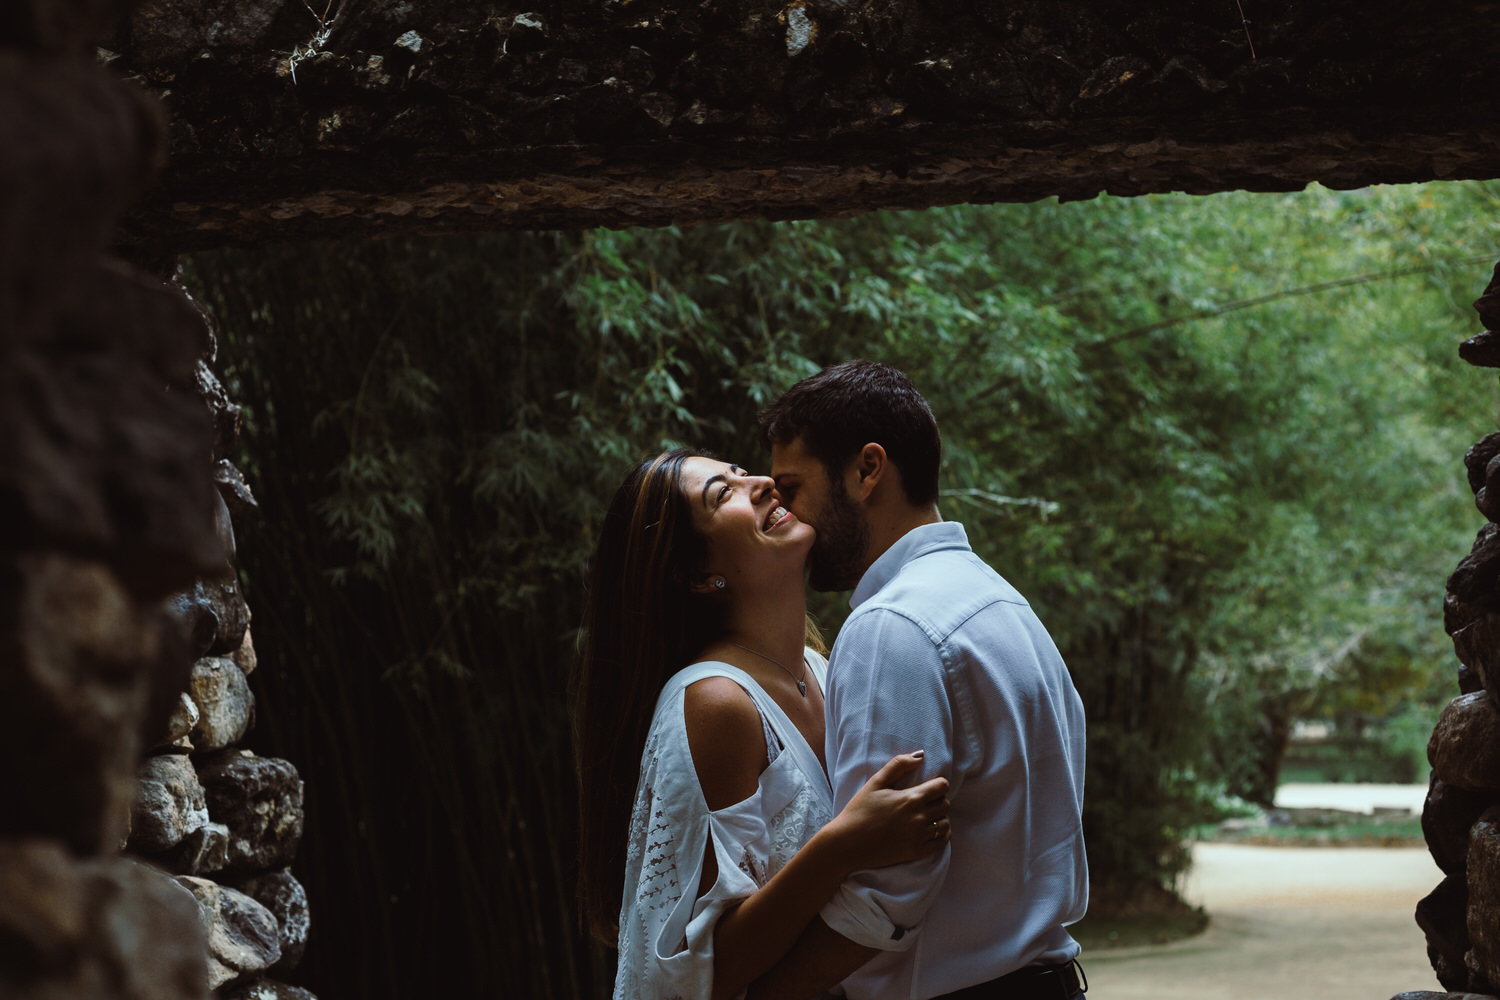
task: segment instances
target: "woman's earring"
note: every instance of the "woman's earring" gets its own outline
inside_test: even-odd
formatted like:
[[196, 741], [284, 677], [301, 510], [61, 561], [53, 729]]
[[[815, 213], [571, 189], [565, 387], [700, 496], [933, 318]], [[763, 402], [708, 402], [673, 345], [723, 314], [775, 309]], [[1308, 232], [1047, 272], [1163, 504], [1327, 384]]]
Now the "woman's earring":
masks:
[[725, 579], [722, 577], [715, 577], [713, 584], [716, 589], [721, 590], [725, 589], [727, 584]]

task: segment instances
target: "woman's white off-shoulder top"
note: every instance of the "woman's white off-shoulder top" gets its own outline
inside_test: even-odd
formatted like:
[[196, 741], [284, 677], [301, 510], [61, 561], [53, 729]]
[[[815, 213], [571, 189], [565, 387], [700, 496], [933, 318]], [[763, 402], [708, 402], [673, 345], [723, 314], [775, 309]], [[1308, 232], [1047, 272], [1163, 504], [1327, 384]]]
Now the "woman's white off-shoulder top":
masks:
[[[614, 1000], [707, 1000], [712, 986], [714, 924], [727, 908], [765, 884], [833, 815], [832, 790], [815, 752], [776, 702], [745, 671], [721, 662], [699, 662], [684, 668], [668, 681], [659, 697], [642, 755], [627, 849]], [[684, 717], [685, 689], [694, 682], [712, 676], [730, 677], [751, 696], [763, 720], [769, 761], [752, 796], [723, 810], [708, 810], [689, 748]], [[718, 865], [718, 880], [702, 898], [695, 898], [702, 874], [705, 848], [711, 843]], [[809, 649], [804, 658], [820, 690], [825, 686], [826, 661]]]

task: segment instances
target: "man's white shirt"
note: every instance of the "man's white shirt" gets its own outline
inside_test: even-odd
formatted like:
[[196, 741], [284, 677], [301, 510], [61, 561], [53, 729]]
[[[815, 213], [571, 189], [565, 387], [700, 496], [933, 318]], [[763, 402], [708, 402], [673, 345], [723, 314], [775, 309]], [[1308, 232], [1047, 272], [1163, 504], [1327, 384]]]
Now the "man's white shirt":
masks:
[[870, 566], [851, 597], [852, 612], [835, 643], [828, 674], [826, 756], [837, 809], [841, 809], [875, 771], [895, 754], [923, 750], [926, 757], [918, 781], [940, 774], [950, 778], [952, 841], [943, 851], [917, 862], [855, 873], [823, 910], [821, 917], [833, 931], [881, 952], [842, 984], [851, 1000], [934, 997], [1033, 964], [1062, 964], [1076, 956], [1080, 948], [1063, 928], [1083, 916], [1087, 900], [1087, 872], [1081, 828], [1085, 752], [1083, 707], [1055, 645], [1023, 597], [971, 551], [962, 524], [941, 521], [911, 530]]

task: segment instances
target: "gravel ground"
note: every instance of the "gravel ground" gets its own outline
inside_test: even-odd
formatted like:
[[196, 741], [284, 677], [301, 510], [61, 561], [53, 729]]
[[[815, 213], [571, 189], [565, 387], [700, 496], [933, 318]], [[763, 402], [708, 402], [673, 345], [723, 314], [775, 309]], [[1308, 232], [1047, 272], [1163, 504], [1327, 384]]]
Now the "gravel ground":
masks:
[[[1084, 954], [1081, 958], [1091, 982], [1091, 1000], [1371, 1000], [1384, 1000], [1404, 990], [1441, 990], [1426, 959], [1424, 938], [1413, 918], [1414, 907], [1443, 877], [1424, 848], [1334, 848], [1266, 847], [1208, 843], [1197, 845], [1184, 896], [1207, 909], [1213, 921], [1206, 933], [1171, 945]], [[1309, 806], [1359, 808], [1330, 801], [1308, 801]]]

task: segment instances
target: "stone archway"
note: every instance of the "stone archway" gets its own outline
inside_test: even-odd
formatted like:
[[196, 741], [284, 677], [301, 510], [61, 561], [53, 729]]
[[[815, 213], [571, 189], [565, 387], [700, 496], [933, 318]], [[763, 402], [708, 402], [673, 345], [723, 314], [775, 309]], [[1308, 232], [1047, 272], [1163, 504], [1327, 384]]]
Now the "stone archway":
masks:
[[[220, 995], [298, 994], [261, 977], [307, 930], [296, 888], [280, 875], [295, 849], [301, 791], [293, 767], [232, 749], [249, 720], [243, 675], [255, 665], [243, 600], [234, 592], [232, 519], [254, 501], [228, 462], [238, 413], [213, 377], [213, 327], [167, 279], [176, 253], [201, 247], [316, 237], [847, 215], [879, 208], [1170, 191], [1268, 190], [1500, 176], [1500, 130], [1487, 70], [1500, 50], [1490, 3], [1420, 13], [1400, 4], [1203, 3], [1016, 2], [938, 6], [890, 0], [855, 8], [829, 0], [691, 5], [639, 0], [590, 8], [380, 0], [23, 1], [0, 15], [0, 207], [4, 426], [0, 489], [13, 518], [3, 558], [6, 660], [0, 670], [5, 812], [0, 820], [0, 924], [15, 941], [0, 975], [20, 995]], [[1500, 774], [1493, 636], [1499, 544], [1489, 526], [1451, 581], [1447, 622], [1467, 671], [1434, 740], [1428, 839], [1448, 877], [1419, 915], [1444, 986], [1492, 993], [1500, 976], [1500, 813]], [[199, 754], [152, 754], [141, 787], [168, 807], [139, 815], [130, 843], [184, 872], [201, 906], [143, 867], [118, 858], [139, 758], [186, 735]], [[1468, 457], [1481, 512], [1500, 513], [1488, 500], [1500, 445], [1487, 437]], [[1475, 364], [1500, 363], [1485, 333], [1463, 349]], [[138, 923], [138, 936], [110, 932], [120, 919]], [[124, 212], [165, 156], [154, 184]], [[135, 267], [105, 255], [112, 243]]]

